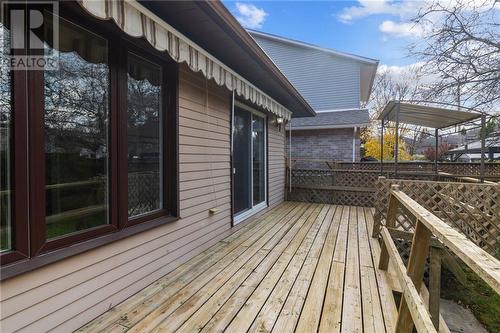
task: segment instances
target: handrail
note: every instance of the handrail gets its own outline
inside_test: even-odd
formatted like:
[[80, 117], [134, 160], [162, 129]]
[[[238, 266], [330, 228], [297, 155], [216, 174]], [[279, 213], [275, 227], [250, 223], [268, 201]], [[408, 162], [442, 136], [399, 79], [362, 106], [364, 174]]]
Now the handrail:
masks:
[[[361, 162], [359, 161], [355, 162], [338, 160], [326, 159], [320, 159], [304, 157], [291, 157], [291, 160], [300, 161], [323, 162], [328, 162], [340, 164], [352, 164], [357, 165], [361, 164], [370, 165], [376, 165], [382, 163], [379, 161], [365, 161]], [[398, 161], [398, 164], [419, 165], [419, 164], [424, 165], [429, 165], [433, 166], [435, 162], [431, 161], [411, 160], [413, 161]], [[439, 161], [438, 164], [443, 165], [480, 165], [480, 162], [461, 162], [443, 161]], [[390, 160], [384, 160], [383, 163], [386, 164], [395, 164], [395, 162]], [[485, 164], [494, 165], [499, 164], [496, 162], [485, 162]]]
[[[414, 324], [419, 332], [435, 332], [439, 325], [438, 320], [439, 310], [431, 316], [425, 307], [419, 293], [423, 278], [426, 261], [429, 254], [432, 236], [439, 241], [456, 255], [493, 289], [500, 294], [500, 262], [492, 256], [477, 246], [464, 235], [453, 228], [427, 210], [399, 189], [399, 186], [394, 184], [391, 188], [386, 224], [381, 226], [382, 246], [379, 262], [379, 268], [387, 271], [389, 259], [394, 260], [397, 275], [403, 290], [403, 297], [400, 304], [396, 332], [411, 333]], [[411, 250], [407, 268], [403, 263], [390, 232], [395, 229], [398, 209], [401, 205], [416, 218], [415, 231], [413, 235]], [[439, 299], [439, 295], [432, 295], [435, 299]]]
[[491, 255], [477, 246], [464, 235], [453, 228], [426, 209], [401, 191], [392, 189], [391, 192], [405, 208], [417, 217], [417, 222], [423, 223], [428, 230], [476, 273], [500, 295], [500, 262]]
[[[403, 262], [387, 228], [383, 228], [381, 232], [382, 238], [385, 244], [385, 248], [389, 255], [395, 262], [396, 275], [400, 281], [404, 299], [406, 300], [407, 306], [418, 332], [437, 332], [434, 326], [430, 315], [426, 309], [425, 305], [418, 291], [411, 278], [408, 276]], [[399, 317], [395, 332], [402, 332]], [[413, 329], [407, 329], [406, 332], [411, 332]]]
[[[461, 180], [465, 181], [463, 182], [474, 183], [481, 183], [481, 180], [477, 178], [465, 175], [454, 175], [450, 173], [442, 172], [438, 172], [438, 175], [448, 177], [455, 178]], [[483, 183], [495, 185], [497, 184], [496, 182], [488, 181], [489, 180], [484, 180]]]

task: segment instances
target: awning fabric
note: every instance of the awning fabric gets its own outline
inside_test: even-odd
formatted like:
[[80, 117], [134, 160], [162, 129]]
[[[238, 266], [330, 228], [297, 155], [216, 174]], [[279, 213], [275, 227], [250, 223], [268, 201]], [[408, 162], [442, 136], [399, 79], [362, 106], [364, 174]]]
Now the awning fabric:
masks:
[[462, 111], [430, 106], [407, 103], [395, 101], [390, 101], [379, 116], [378, 120], [396, 121], [396, 114], [399, 107], [399, 122], [402, 123], [439, 129], [448, 127], [470, 121], [481, 117], [481, 113], [469, 111]]
[[97, 1], [93, 0], [79, 0], [78, 3], [88, 12], [99, 19], [108, 20], [113, 20], [124, 32], [133, 37], [143, 37], [154, 47], [158, 50], [167, 52], [173, 60], [179, 63], [185, 62], [193, 72], [200, 72], [208, 79], [213, 79], [218, 85], [223, 86], [255, 104], [272, 113], [287, 120], [291, 118], [292, 113], [286, 108], [218, 60], [192, 41], [173, 28], [160, 18], [134, 0], [124, 0], [120, 1], [112, 0]]

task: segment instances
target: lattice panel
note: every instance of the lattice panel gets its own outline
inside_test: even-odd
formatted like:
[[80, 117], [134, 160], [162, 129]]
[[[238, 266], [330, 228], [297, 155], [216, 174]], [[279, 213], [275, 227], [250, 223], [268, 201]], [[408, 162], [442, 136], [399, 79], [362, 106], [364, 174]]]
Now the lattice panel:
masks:
[[373, 201], [374, 193], [364, 192], [342, 191], [315, 189], [306, 189], [296, 188], [287, 193], [287, 200], [291, 201], [310, 202], [327, 204], [331, 204], [355, 206], [366, 206], [368, 207], [373, 206]]
[[337, 186], [355, 187], [364, 188], [374, 188], [376, 180], [378, 179], [378, 173], [374, 172], [352, 171], [345, 171], [335, 170], [333, 173], [334, 181], [333, 179], [333, 184]]
[[312, 185], [323, 186], [333, 186], [333, 175], [332, 171], [328, 170], [314, 169], [292, 169], [292, 185], [307, 185], [314, 186]]
[[[461, 183], [420, 181], [385, 179], [379, 179], [376, 183], [375, 207], [376, 211], [375, 218], [377, 223], [385, 223], [385, 216], [387, 212], [391, 184], [399, 184], [402, 191], [441, 219], [462, 232], [476, 244], [488, 252], [494, 255], [498, 249], [498, 243], [500, 239], [500, 185]], [[415, 223], [410, 214], [400, 211], [397, 220], [397, 226], [411, 232]]]
[[137, 172], [128, 174], [128, 207], [129, 215], [136, 215], [158, 209], [160, 207], [159, 203], [160, 199], [160, 178], [158, 172]]
[[[480, 163], [469, 163], [447, 162], [440, 162], [438, 165], [438, 171], [459, 175], [479, 176], [480, 172]], [[398, 170], [402, 172], [434, 172], [434, 163], [430, 162], [400, 162], [398, 165]], [[339, 169], [348, 170], [365, 170], [380, 171], [380, 162], [337, 162], [335, 166]], [[485, 175], [494, 176], [500, 176], [500, 163], [485, 163]], [[392, 172], [395, 168], [395, 163], [391, 162], [384, 162], [384, 171]]]

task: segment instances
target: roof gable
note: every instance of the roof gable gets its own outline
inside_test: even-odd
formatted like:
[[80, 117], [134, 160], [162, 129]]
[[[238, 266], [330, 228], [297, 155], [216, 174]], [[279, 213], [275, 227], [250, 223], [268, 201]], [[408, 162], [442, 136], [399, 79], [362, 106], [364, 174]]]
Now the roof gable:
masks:
[[260, 32], [250, 31], [251, 35], [294, 85], [316, 111], [352, 108], [359, 108], [360, 102], [368, 100], [378, 64], [377, 60], [350, 54], [272, 35]]

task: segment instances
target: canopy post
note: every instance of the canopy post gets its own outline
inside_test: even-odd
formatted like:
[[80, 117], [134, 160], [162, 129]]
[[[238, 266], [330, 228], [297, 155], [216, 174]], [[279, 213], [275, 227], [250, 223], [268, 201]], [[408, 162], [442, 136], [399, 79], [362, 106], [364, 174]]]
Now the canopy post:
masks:
[[384, 147], [384, 130], [385, 118], [383, 118], [381, 124], [381, 134], [380, 141], [381, 147], [380, 152], [381, 150], [380, 163], [380, 170], [381, 176], [383, 173], [383, 165]]
[[438, 157], [439, 139], [439, 130], [437, 127], [435, 130], [435, 154], [434, 169], [436, 176], [438, 173]]
[[485, 131], [486, 123], [486, 116], [484, 112], [481, 115], [481, 155], [480, 176], [480, 181], [484, 183], [485, 165], [485, 157], [484, 159], [485, 153], [485, 143], [486, 135]]
[[396, 114], [395, 121], [396, 119], [395, 134], [395, 149], [394, 153], [395, 165], [395, 175], [397, 178], [398, 174], [398, 167], [399, 147], [399, 119], [400, 107], [400, 103], [398, 102], [396, 109]]

